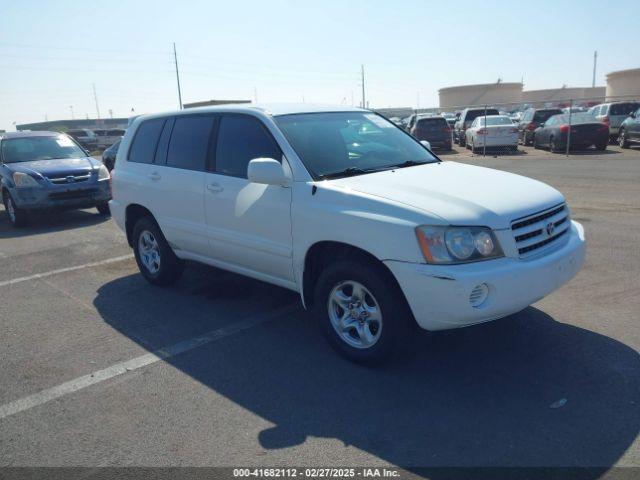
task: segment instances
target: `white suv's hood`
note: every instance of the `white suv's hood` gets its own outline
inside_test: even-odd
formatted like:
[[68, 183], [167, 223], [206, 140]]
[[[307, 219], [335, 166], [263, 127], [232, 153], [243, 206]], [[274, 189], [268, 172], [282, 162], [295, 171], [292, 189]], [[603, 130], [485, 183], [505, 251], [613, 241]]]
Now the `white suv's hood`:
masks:
[[339, 179], [330, 182], [335, 186], [346, 188], [417, 208], [437, 217], [452, 225], [471, 225], [488, 226], [495, 229], [508, 228], [513, 220], [564, 202], [564, 197], [555, 189], [541, 182], [525, 177], [497, 170], [452, 162], [436, 163]]

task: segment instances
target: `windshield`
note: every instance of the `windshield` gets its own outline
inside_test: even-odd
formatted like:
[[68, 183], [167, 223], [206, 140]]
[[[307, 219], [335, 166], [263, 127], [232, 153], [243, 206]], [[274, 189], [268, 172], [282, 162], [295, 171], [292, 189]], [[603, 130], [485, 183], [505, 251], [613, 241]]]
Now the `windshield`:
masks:
[[538, 122], [539, 123], [544, 122], [550, 118], [551, 117], [558, 114], [562, 114], [562, 111], [558, 109], [551, 109], [547, 110], [537, 110], [534, 115], [533, 120], [534, 122]]
[[390, 122], [376, 114], [359, 112], [294, 114], [274, 117], [276, 122], [311, 174], [316, 178], [335, 176], [364, 173], [413, 164], [437, 162], [436, 158], [417, 141]]
[[56, 136], [38, 136], [8, 139], [4, 139], [1, 145], [2, 159], [4, 163], [13, 163], [43, 160], [74, 158], [81, 158], [88, 155], [66, 135], [60, 135]]
[[[509, 117], [505, 116], [486, 116], [486, 126], [508, 125], [512, 125], [513, 123]], [[478, 121], [480, 126], [485, 126], [485, 117], [478, 117]]]

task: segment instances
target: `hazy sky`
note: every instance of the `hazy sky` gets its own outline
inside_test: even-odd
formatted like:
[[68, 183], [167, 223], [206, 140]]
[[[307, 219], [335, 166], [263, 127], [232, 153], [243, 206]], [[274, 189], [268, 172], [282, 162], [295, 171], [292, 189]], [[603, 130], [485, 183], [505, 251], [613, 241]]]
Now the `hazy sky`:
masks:
[[640, 31], [636, 14], [639, 0], [617, 1], [614, 9], [601, 1], [538, 0], [530, 2], [494, 1], [361, 0], [283, 1], [276, 0], [196, 1], [106, 1], [0, 0], [0, 129], [14, 130], [13, 122], [23, 123], [71, 117], [71, 105], [76, 118], [97, 115], [91, 83], [96, 83], [101, 117], [130, 115], [131, 109], [143, 113], [177, 108], [178, 102], [171, 42], [177, 42], [184, 102], [212, 99], [255, 99], [261, 102], [296, 101], [349, 104], [360, 101], [360, 65], [365, 64], [367, 99], [372, 107], [416, 106], [419, 97], [421, 107], [438, 106], [438, 88], [455, 85], [492, 82], [500, 77], [506, 82], [524, 79], [525, 89], [591, 85], [593, 50], [598, 49], [597, 85], [604, 85], [606, 72], [640, 66]]

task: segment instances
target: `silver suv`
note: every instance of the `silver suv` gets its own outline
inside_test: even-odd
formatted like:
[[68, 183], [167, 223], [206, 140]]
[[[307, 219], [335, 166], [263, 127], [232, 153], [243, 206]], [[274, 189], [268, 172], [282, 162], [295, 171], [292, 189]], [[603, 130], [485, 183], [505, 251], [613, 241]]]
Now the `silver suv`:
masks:
[[616, 102], [600, 104], [589, 109], [589, 113], [602, 122], [609, 125], [610, 138], [613, 140], [617, 139], [620, 127], [623, 121], [633, 112], [640, 108], [640, 102], [630, 101], [623, 102]]

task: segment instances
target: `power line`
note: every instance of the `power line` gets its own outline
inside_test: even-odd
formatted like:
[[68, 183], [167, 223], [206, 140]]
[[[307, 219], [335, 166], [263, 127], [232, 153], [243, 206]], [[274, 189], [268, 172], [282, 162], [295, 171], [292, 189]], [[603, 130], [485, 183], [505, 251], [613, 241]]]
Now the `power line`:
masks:
[[173, 48], [175, 64], [175, 68], [177, 83], [178, 94], [179, 100], [179, 107], [182, 111], [183, 107], [181, 92], [180, 81], [179, 75], [178, 64], [175, 41], [173, 44]]

